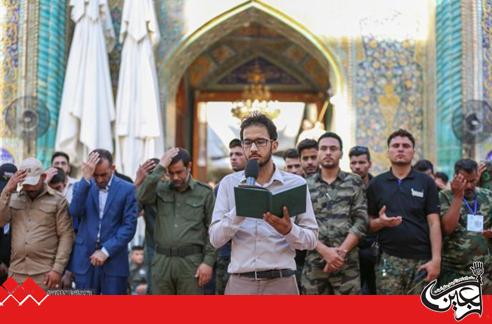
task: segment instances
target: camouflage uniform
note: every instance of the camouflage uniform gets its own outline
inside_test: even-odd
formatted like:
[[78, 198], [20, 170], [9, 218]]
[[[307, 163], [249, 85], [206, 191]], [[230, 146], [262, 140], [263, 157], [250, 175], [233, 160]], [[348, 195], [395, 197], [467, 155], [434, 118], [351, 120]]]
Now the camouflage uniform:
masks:
[[[360, 237], [365, 235], [368, 225], [367, 206], [362, 179], [358, 175], [350, 174], [341, 170], [333, 183], [329, 184], [322, 180], [320, 172], [307, 179], [313, 206], [319, 228], [319, 241], [330, 247], [337, 247], [341, 245], [350, 231]], [[347, 254], [345, 265], [339, 271], [332, 273], [322, 272], [326, 263], [316, 250], [308, 251], [306, 258], [301, 281], [304, 294], [360, 294], [360, 276], [359, 271], [358, 248], [356, 247]]]
[[[442, 262], [442, 268], [439, 280], [440, 285], [446, 284], [460, 277], [472, 275], [470, 268], [474, 261], [483, 261], [485, 271], [482, 277], [483, 283], [482, 289], [484, 293], [492, 294], [492, 259], [491, 255], [492, 247], [492, 239], [487, 239], [480, 233], [467, 231], [467, 216], [470, 212], [466, 207], [463, 202], [460, 211], [460, 218], [454, 232], [443, 237]], [[484, 229], [488, 229], [492, 228], [492, 191], [477, 187], [475, 192], [478, 202], [478, 207], [477, 214], [484, 216]], [[441, 217], [443, 217], [449, 209], [453, 199], [453, 195], [451, 190], [443, 190], [439, 195], [441, 207]], [[473, 202], [468, 200], [469, 205], [473, 208]]]
[[486, 189], [492, 190], [492, 170], [486, 169], [483, 173], [480, 179], [479, 186]]
[[[228, 267], [230, 263], [230, 256], [218, 256], [216, 262], [216, 291], [215, 291], [217, 295], [224, 295], [225, 290], [227, 283], [229, 279]], [[231, 244], [229, 241], [227, 244]]]
[[383, 252], [380, 257], [376, 272], [377, 294], [382, 295], [403, 295], [420, 294], [426, 285], [425, 277], [425, 273], [418, 270], [421, 266], [427, 262], [426, 260], [420, 260], [396, 257]]

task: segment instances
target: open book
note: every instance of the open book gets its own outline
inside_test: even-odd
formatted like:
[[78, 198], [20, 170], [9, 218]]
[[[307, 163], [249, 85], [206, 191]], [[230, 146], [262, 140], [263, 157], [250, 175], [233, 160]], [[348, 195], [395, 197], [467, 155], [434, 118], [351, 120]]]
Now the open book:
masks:
[[269, 211], [273, 214], [279, 217], [283, 217], [283, 206], [287, 207], [291, 217], [304, 213], [306, 210], [306, 193], [307, 187], [305, 183], [303, 185], [296, 187], [274, 194], [265, 188], [253, 186], [239, 186], [234, 188], [236, 210], [236, 214], [240, 216], [256, 218], [263, 218], [263, 214]]

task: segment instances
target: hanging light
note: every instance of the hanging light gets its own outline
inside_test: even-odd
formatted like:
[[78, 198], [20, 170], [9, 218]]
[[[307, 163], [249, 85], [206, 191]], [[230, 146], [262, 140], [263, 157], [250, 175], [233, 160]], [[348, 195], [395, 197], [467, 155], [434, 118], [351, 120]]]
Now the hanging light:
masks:
[[256, 61], [252, 70], [248, 74], [247, 79], [249, 84], [244, 89], [241, 96], [241, 100], [233, 102], [231, 112], [233, 116], [241, 120], [245, 119], [255, 111], [265, 115], [273, 120], [280, 115], [280, 108], [278, 100], [272, 101], [271, 98], [271, 94], [267, 85], [265, 85], [266, 79], [257, 61]]

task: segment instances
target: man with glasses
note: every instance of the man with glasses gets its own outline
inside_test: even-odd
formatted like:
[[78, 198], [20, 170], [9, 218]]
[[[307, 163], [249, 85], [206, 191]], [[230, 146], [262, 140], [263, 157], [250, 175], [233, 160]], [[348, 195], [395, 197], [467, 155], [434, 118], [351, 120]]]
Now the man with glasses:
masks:
[[[220, 186], [209, 232], [212, 245], [218, 248], [232, 240], [231, 262], [227, 271], [231, 274], [224, 294], [298, 294], [298, 289], [295, 277], [296, 265], [294, 259], [296, 249], [301, 250], [315, 248], [318, 229], [312, 208], [309, 192], [306, 192], [306, 212], [298, 215], [289, 215], [288, 209], [284, 208], [283, 215], [274, 215], [268, 212], [260, 219], [237, 216], [234, 198], [234, 187], [246, 183], [244, 171], [240, 171], [229, 175], [222, 179]], [[306, 183], [304, 179], [276, 168], [272, 160], [272, 155], [278, 148], [276, 127], [270, 119], [264, 115], [255, 113], [242, 122], [240, 130], [240, 137], [242, 141], [244, 151], [248, 160], [257, 160], [259, 165], [259, 172], [255, 185], [263, 187], [274, 193], [297, 187]]]
[[[361, 290], [362, 294], [376, 294], [375, 271], [375, 267], [377, 260], [378, 253], [375, 249], [375, 235], [369, 233], [361, 239], [358, 246], [359, 248], [360, 275], [361, 285]], [[371, 165], [370, 153], [368, 148], [364, 146], [354, 146], [349, 150], [350, 166], [352, 172], [360, 176], [362, 180], [366, 190], [369, 182], [373, 177], [369, 172]]]
[[318, 139], [319, 152], [318, 157], [321, 166], [320, 171], [307, 180], [315, 213], [319, 228], [319, 238], [316, 249], [307, 253], [302, 279], [303, 291], [307, 294], [360, 294], [359, 262], [357, 245], [361, 237], [365, 235], [368, 226], [367, 205], [362, 181], [359, 176], [342, 171], [338, 165], [343, 153], [343, 146], [341, 138], [336, 134], [331, 132], [327, 132]]

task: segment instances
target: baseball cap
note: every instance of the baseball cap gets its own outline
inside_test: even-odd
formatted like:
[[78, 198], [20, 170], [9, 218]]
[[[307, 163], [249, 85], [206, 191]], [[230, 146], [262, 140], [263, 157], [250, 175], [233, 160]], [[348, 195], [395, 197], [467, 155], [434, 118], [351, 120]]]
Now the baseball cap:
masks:
[[44, 172], [44, 170], [40, 161], [34, 158], [28, 158], [23, 161], [22, 162], [19, 167], [19, 170], [27, 170], [27, 175], [25, 179], [22, 183], [21, 185], [34, 185], [38, 184], [40, 177]]
[[3, 189], [9, 180], [15, 173], [17, 171], [17, 167], [14, 164], [10, 163], [5, 163], [0, 166], [0, 191], [3, 190]]

